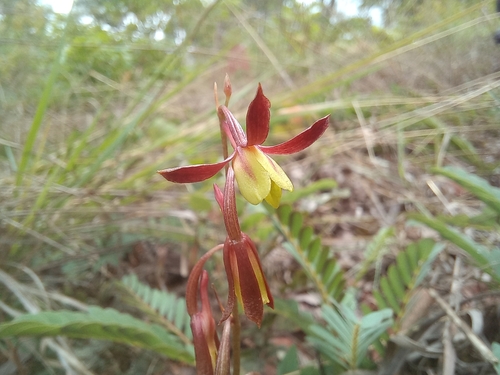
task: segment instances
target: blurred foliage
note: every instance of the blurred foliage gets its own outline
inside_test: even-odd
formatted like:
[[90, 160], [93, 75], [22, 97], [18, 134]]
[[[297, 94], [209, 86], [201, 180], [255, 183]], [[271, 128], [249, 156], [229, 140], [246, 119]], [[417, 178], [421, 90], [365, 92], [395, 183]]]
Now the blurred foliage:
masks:
[[447, 177], [453, 180], [469, 191], [487, 206], [479, 215], [468, 218], [468, 220], [464, 220], [459, 217], [444, 218], [442, 217], [438, 219], [420, 214], [412, 214], [410, 217], [422, 223], [427, 225], [438, 232], [442, 237], [450, 241], [465, 251], [483, 271], [487, 273], [496, 281], [500, 283], [500, 248], [495, 245], [495, 240], [486, 242], [485, 244], [478, 243], [468, 236], [448, 226], [447, 222], [467, 228], [467, 226], [474, 225], [479, 225], [483, 231], [491, 231], [498, 232], [499, 227], [500, 201], [500, 189], [490, 185], [486, 180], [456, 167], [447, 167], [443, 168], [434, 168], [433, 172]]
[[[492, 1], [452, 0], [363, 0], [360, 15], [351, 18], [337, 11], [335, 1], [178, 0], [141, 2], [128, 0], [77, 0], [69, 15], [58, 14], [35, 0], [0, 0], [0, 296], [0, 321], [4, 323], [0, 351], [0, 373], [131, 373], [160, 373], [179, 363], [168, 362], [150, 352], [104, 342], [37, 337], [46, 331], [56, 335], [69, 328], [72, 337], [84, 338], [85, 324], [90, 324], [97, 338], [108, 338], [150, 349], [178, 340], [155, 338], [151, 323], [133, 325], [145, 318], [184, 339], [178, 348], [180, 361], [191, 363], [190, 342], [176, 285], [184, 276], [174, 258], [187, 267], [202, 253], [222, 240], [222, 221], [212, 197], [212, 181], [185, 187], [167, 184], [154, 174], [157, 169], [178, 165], [216, 161], [219, 157], [218, 127], [213, 103], [212, 84], [230, 73], [233, 83], [231, 108], [239, 119], [260, 81], [273, 105], [271, 138], [277, 142], [301, 131], [311, 120], [332, 112], [332, 128], [319, 145], [287, 164], [297, 189], [282, 199], [294, 207], [282, 208], [279, 219], [261, 209], [239, 204], [243, 229], [257, 239], [263, 254], [271, 256], [276, 247], [286, 249], [299, 260], [298, 270], [288, 263], [290, 300], [277, 302], [276, 313], [288, 319], [283, 331], [302, 330], [321, 353], [302, 367], [303, 373], [327, 373], [332, 366], [372, 368], [365, 345], [388, 336], [389, 313], [359, 316], [351, 283], [382, 280], [378, 307], [391, 306], [397, 314], [404, 314], [417, 277], [427, 270], [435, 252], [419, 252], [417, 265], [409, 268], [414, 278], [407, 280], [404, 248], [417, 247], [401, 240], [401, 222], [412, 216], [467, 253], [483, 271], [498, 281], [498, 229], [497, 148], [490, 143], [499, 136], [500, 110], [498, 58], [491, 36], [498, 26]], [[359, 195], [358, 186], [344, 187], [346, 176], [334, 174], [342, 168], [371, 181], [374, 193], [382, 185], [400, 209], [397, 215], [376, 211], [385, 203], [372, 194], [364, 200], [376, 202], [375, 208], [359, 201], [354, 215], [345, 220], [344, 211]], [[465, 208], [454, 215], [456, 207], [431, 198], [422, 181], [428, 182], [430, 168], [471, 192], [471, 197], [454, 196]], [[336, 246], [335, 230], [351, 225], [354, 241], [367, 240], [361, 259], [347, 272], [344, 249]], [[305, 290], [328, 303], [316, 319], [304, 312], [292, 298]], [[131, 272], [143, 277], [133, 281], [129, 300], [116, 298], [114, 281]], [[291, 362], [278, 365], [279, 374], [300, 369], [301, 346], [287, 348], [285, 355]], [[268, 345], [259, 355], [273, 357], [277, 349], [268, 349], [272, 328], [253, 335], [256, 345]], [[171, 264], [179, 274], [166, 285], [155, 285], [154, 276]], [[374, 25], [367, 12], [378, 8], [383, 14], [383, 25]], [[21, 337], [22, 321], [31, 323], [33, 338]], [[384, 267], [393, 250], [399, 253], [393, 265]], [[88, 305], [99, 306], [96, 317], [88, 317]], [[359, 337], [369, 337], [363, 347], [346, 345], [348, 341], [360, 344]], [[44, 318], [68, 319], [51, 327]], [[128, 322], [118, 328], [113, 321], [117, 315]], [[133, 318], [124, 312], [135, 306], [134, 313], [144, 315]], [[210, 265], [211, 271], [222, 276], [220, 265]], [[379, 220], [372, 231], [365, 219]], [[338, 322], [346, 329], [339, 343]], [[441, 166], [461, 165], [467, 172]], [[227, 285], [214, 277], [217, 289]], [[10, 326], [17, 335], [6, 335]], [[336, 160], [346, 154], [342, 166]], [[166, 251], [169, 262], [161, 262]]]
[[463, 9], [471, 6], [477, 4], [477, 1], [471, 0], [463, 0], [459, 1], [451, 0], [436, 1], [428, 0], [362, 0], [361, 5], [361, 9], [369, 9], [375, 7], [379, 8], [382, 12], [384, 26], [389, 27], [397, 27], [402, 31], [425, 25], [439, 21], [456, 13]]

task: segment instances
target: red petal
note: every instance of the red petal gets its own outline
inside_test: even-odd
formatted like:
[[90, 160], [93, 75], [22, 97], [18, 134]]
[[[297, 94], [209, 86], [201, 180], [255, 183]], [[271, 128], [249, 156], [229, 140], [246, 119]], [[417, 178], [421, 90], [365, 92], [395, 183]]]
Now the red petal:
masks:
[[238, 243], [238, 246], [235, 246], [234, 250], [236, 254], [238, 269], [240, 277], [240, 284], [244, 311], [247, 318], [255, 323], [260, 327], [263, 316], [263, 304], [261, 292], [259, 288], [258, 283], [248, 256], [249, 247], [247, 243], [242, 241]]
[[[243, 234], [241, 241], [234, 241], [227, 238], [224, 245], [223, 257], [228, 283], [228, 302], [221, 321], [225, 320], [231, 315], [234, 305], [236, 302], [235, 283], [238, 282], [245, 314], [247, 318], [255, 323], [260, 327], [263, 316], [263, 301], [261, 292], [254, 269], [249, 258], [249, 253], [253, 253], [257, 259], [259, 270], [262, 274], [262, 269], [255, 246], [251, 240], [247, 235]], [[274, 309], [274, 302], [266, 280], [264, 279], [266, 289], [269, 300], [268, 305]], [[233, 265], [231, 261], [231, 257], [236, 257], [236, 263], [238, 280], [235, 279]]]
[[201, 257], [192, 269], [187, 282], [186, 291], [186, 304], [188, 313], [191, 317], [199, 311], [197, 306], [198, 296], [198, 291], [199, 283], [203, 270], [204, 265], [209, 258], [217, 251], [224, 247], [222, 245], [218, 245], [210, 250]]
[[[201, 258], [199, 262], [195, 265], [188, 281], [186, 296], [187, 309], [191, 317], [191, 328], [193, 335], [193, 340], [195, 351], [197, 374], [212, 375], [217, 361], [217, 351], [219, 346], [219, 342], [215, 327], [215, 322], [212, 313], [208, 296], [208, 284], [209, 280], [207, 271], [202, 269], [206, 259], [223, 245], [219, 245], [211, 250]], [[199, 281], [201, 304], [201, 308], [197, 309], [197, 297], [198, 281]]]
[[[201, 313], [202, 313], [207, 317], [211, 318], [212, 314], [208, 294], [208, 282], [209, 284], [208, 272], [204, 269], [201, 276], [200, 285], [200, 289], [201, 309]], [[213, 328], [213, 332], [215, 333], [215, 325], [214, 327], [208, 327], [210, 330]], [[210, 325], [210, 322], [207, 324]]]
[[224, 189], [223, 200], [223, 215], [227, 233], [229, 238], [234, 241], [241, 240], [241, 231], [239, 223], [236, 202], [234, 184], [234, 173], [233, 168], [229, 167], [226, 177], [226, 181]]
[[167, 169], [156, 171], [161, 175], [167, 180], [176, 183], [189, 183], [200, 182], [212, 177], [217, 173], [233, 158], [234, 154], [225, 160], [221, 162], [212, 164], [207, 164], [193, 165], [181, 167]]
[[264, 280], [265, 286], [269, 300], [270, 301], [266, 304], [273, 309], [274, 309], [274, 301], [270, 290], [267, 281], [263, 272], [262, 267], [258, 253], [257, 249], [253, 241], [247, 235], [243, 233], [243, 239], [247, 244], [248, 247], [250, 251], [252, 251], [255, 256], [256, 260], [257, 260], [260, 271], [264, 277]]
[[270, 113], [269, 109], [271, 105], [270, 101], [264, 96], [261, 85], [259, 84], [256, 96], [249, 106], [246, 118], [246, 124], [247, 144], [248, 146], [257, 145], [261, 145], [267, 138], [269, 131]]
[[234, 116], [227, 107], [223, 106], [219, 106], [218, 111], [218, 115], [220, 120], [222, 121], [224, 130], [229, 132], [228, 137], [233, 145], [233, 147], [236, 146], [244, 147], [247, 146], [247, 138], [241, 126]]
[[325, 132], [328, 127], [329, 123], [329, 115], [325, 117], [318, 120], [312, 125], [308, 128], [293, 138], [287, 141], [277, 145], [273, 146], [258, 146], [262, 151], [267, 154], [290, 154], [298, 152], [303, 150], [308, 147], [312, 144]]
[[197, 313], [192, 317], [190, 326], [193, 334], [193, 341], [195, 352], [197, 374], [209, 375], [213, 375], [213, 368], [209, 349], [207, 341], [203, 331], [203, 318], [201, 313]]

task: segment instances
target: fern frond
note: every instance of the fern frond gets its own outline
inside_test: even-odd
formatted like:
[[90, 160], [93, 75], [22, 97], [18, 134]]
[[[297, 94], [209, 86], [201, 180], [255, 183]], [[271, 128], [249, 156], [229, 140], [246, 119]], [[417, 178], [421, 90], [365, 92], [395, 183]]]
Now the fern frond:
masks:
[[431, 264], [440, 251], [443, 249], [444, 245], [437, 243], [430, 239], [423, 239], [418, 242], [409, 245], [406, 250], [399, 253], [394, 264], [389, 267], [386, 276], [382, 277], [380, 281], [380, 289], [373, 292], [379, 309], [383, 309], [389, 307], [393, 310], [396, 316], [396, 325], [393, 329], [398, 330], [398, 324], [404, 315], [415, 289], [421, 282], [429, 270]]
[[301, 213], [292, 211], [291, 205], [283, 205], [278, 208], [276, 212], [279, 220], [274, 220], [275, 225], [283, 235], [287, 241], [284, 246], [295, 258], [301, 265], [320, 293], [323, 302], [328, 302], [332, 299], [339, 302], [343, 297], [345, 280], [343, 272], [338, 265], [335, 259], [331, 254], [329, 248], [321, 244], [321, 239], [315, 235], [312, 228], [303, 226], [303, 217]]
[[375, 342], [393, 323], [392, 317], [393, 313], [390, 309], [386, 309], [370, 313], [360, 318], [356, 316], [355, 311], [343, 304], [336, 304], [336, 308], [326, 305], [322, 309], [323, 317], [327, 324], [315, 324], [311, 325], [307, 339], [313, 343], [317, 348], [321, 352], [331, 360], [341, 365], [346, 369], [354, 370], [357, 369], [366, 357], [369, 346]]
[[355, 280], [358, 281], [362, 279], [363, 277], [374, 264], [377, 271], [379, 271], [381, 262], [384, 255], [387, 251], [387, 245], [390, 240], [394, 235], [394, 227], [381, 227], [372, 239], [366, 248], [365, 253], [364, 260], [358, 265], [354, 267], [349, 271], [351, 274], [355, 273]]
[[272, 313], [276, 314], [281, 318], [286, 320], [296, 326], [307, 334], [310, 333], [309, 329], [316, 321], [310, 312], [305, 311], [300, 308], [298, 302], [292, 299], [284, 299], [276, 298], [274, 301], [275, 305]]
[[190, 326], [190, 319], [187, 311], [185, 299], [168, 292], [152, 288], [140, 282], [135, 274], [130, 274], [122, 278], [122, 287], [132, 299], [131, 304], [147, 314], [158, 323], [163, 325], [167, 330], [178, 337], [186, 344], [191, 345], [192, 341], [192, 334]]

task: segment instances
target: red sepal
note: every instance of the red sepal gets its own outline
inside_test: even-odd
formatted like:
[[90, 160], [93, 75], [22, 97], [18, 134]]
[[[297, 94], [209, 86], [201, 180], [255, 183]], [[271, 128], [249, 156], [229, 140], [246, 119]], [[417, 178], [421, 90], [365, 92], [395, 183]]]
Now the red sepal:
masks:
[[259, 84], [256, 96], [250, 104], [248, 108], [246, 119], [246, 123], [247, 145], [249, 146], [262, 144], [266, 139], [269, 133], [270, 113], [271, 102], [264, 96], [261, 85]]
[[196, 364], [197, 370], [197, 374], [212, 375], [216, 365], [217, 359], [217, 352], [220, 344], [218, 338], [215, 327], [215, 322], [212, 313], [208, 296], [208, 285], [209, 281], [207, 271], [203, 270], [200, 280], [200, 286], [201, 308], [191, 318], [191, 327], [193, 335], [193, 342], [195, 349]]
[[226, 229], [228, 236], [231, 240], [236, 241], [241, 240], [241, 231], [239, 223], [237, 209], [236, 205], [235, 190], [235, 180], [234, 171], [232, 167], [230, 167], [227, 172], [225, 185], [224, 189], [223, 200], [223, 209], [222, 211]]
[[201, 277], [203, 270], [204, 265], [209, 258], [217, 251], [223, 248], [223, 244], [218, 245], [211, 249], [200, 258], [191, 271], [187, 282], [186, 289], [186, 305], [188, 313], [191, 317], [198, 312], [197, 302], [198, 298], [198, 293], [199, 281]]
[[195, 351], [196, 363], [196, 368], [197, 374], [206, 375], [213, 375], [213, 367], [211, 362], [211, 358], [209, 349], [203, 329], [203, 317], [201, 313], [197, 313], [192, 316], [190, 324], [193, 336], [193, 342]]
[[266, 305], [273, 309], [274, 309], [274, 300], [273, 298], [266, 279], [262, 269], [262, 266], [255, 243], [252, 241], [250, 237], [243, 233], [243, 238], [245, 242], [247, 242], [248, 245], [250, 249], [254, 254], [258, 262], [258, 264], [260, 271], [264, 277], [265, 286], [269, 301]]
[[220, 163], [208, 164], [193, 165], [173, 168], [156, 171], [163, 177], [167, 180], [176, 183], [189, 183], [200, 182], [212, 177], [222, 169], [233, 157], [232, 155]]
[[[223, 258], [228, 281], [228, 300], [226, 309], [221, 320], [222, 322], [229, 317], [233, 309], [236, 298], [235, 286], [235, 282], [239, 282], [239, 286], [241, 293], [244, 311], [247, 318], [255, 323], [260, 327], [263, 316], [263, 305], [262, 294], [259, 287], [254, 268], [253, 268], [249, 258], [249, 252], [253, 253], [258, 261], [259, 272], [262, 273], [262, 269], [255, 246], [249, 237], [245, 234], [241, 233], [242, 239], [239, 241], [233, 241], [227, 238], [224, 245]], [[264, 278], [266, 290], [269, 300], [268, 305], [274, 309], [274, 302], [266, 280]], [[237, 270], [233, 269], [231, 258], [236, 257]], [[235, 280], [234, 275], [236, 270], [239, 280]]]
[[330, 115], [318, 120], [308, 128], [293, 138], [280, 144], [272, 146], [258, 146], [265, 154], [292, 154], [304, 150], [316, 141], [325, 132], [329, 125], [329, 119]]

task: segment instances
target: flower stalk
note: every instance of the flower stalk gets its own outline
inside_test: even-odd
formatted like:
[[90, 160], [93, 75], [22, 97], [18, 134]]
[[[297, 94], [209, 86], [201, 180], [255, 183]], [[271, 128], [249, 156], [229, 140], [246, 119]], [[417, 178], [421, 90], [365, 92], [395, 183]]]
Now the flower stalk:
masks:
[[[230, 338], [232, 333], [233, 375], [240, 375], [240, 340], [241, 328], [238, 305], [242, 306], [244, 314], [260, 328], [263, 319], [264, 305], [274, 308], [274, 300], [264, 274], [256, 246], [249, 236], [241, 231], [236, 204], [236, 182], [242, 196], [250, 203], [256, 205], [265, 200], [273, 207], [279, 207], [283, 189], [293, 191], [293, 184], [279, 165], [270, 156], [292, 154], [303, 150], [311, 145], [325, 132], [329, 125], [329, 116], [323, 117], [299, 134], [289, 140], [274, 146], [263, 145], [269, 135], [270, 113], [271, 103], [264, 94], [259, 83], [256, 95], [249, 105], [246, 117], [246, 132], [228, 108], [232, 92], [232, 84], [226, 74], [223, 91], [225, 95], [224, 105], [219, 105], [216, 83], [213, 88], [220, 129], [223, 160], [217, 163], [193, 165], [164, 169], [157, 172], [167, 180], [176, 183], [191, 183], [204, 181], [212, 177], [224, 168], [226, 177], [223, 191], [214, 183], [214, 195], [222, 213], [226, 234], [225, 242], [213, 248], [201, 257], [192, 270], [188, 279], [186, 290], [186, 302], [191, 321], [195, 351], [197, 373], [203, 375], [230, 375]], [[208, 273], [204, 269], [205, 263], [213, 254], [221, 249], [228, 286], [227, 306], [222, 308], [222, 316], [218, 324], [224, 324], [220, 342], [218, 337], [208, 295]], [[229, 155], [228, 144], [232, 145], [233, 151]]]

